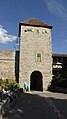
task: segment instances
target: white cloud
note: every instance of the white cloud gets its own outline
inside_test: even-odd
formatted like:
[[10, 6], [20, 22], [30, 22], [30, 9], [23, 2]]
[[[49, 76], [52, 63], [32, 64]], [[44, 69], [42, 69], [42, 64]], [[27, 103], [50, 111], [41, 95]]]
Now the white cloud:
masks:
[[57, 0], [44, 0], [44, 2], [45, 2], [48, 9], [50, 13], [54, 14], [61, 17], [65, 17], [63, 18], [67, 17], [67, 12], [65, 8], [59, 3], [58, 2]]
[[64, 41], [67, 42], [67, 40]]
[[17, 38], [15, 35], [9, 35], [6, 29], [5, 30], [1, 24], [0, 26], [0, 43], [6, 43], [15, 41]]

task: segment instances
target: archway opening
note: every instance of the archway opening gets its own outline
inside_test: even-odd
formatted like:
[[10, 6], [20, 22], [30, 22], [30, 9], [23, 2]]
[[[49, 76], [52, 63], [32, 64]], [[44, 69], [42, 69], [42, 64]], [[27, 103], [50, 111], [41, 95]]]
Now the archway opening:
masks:
[[41, 72], [39, 71], [36, 71], [32, 72], [30, 79], [30, 90], [43, 91], [43, 84], [42, 77], [43, 79]]

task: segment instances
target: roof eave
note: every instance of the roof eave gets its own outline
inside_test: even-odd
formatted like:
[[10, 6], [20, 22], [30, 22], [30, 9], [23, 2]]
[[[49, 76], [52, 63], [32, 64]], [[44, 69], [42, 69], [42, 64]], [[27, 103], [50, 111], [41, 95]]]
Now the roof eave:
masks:
[[67, 57], [67, 54], [52, 54], [52, 57]]
[[21, 22], [19, 23], [20, 25], [29, 26], [40, 27], [48, 28], [52, 29], [53, 27], [54, 26], [46, 25], [38, 25], [26, 24]]

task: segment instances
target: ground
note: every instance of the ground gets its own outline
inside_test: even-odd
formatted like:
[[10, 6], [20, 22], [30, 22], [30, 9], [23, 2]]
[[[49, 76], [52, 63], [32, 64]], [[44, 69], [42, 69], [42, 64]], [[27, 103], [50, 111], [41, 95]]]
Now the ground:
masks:
[[67, 119], [67, 94], [59, 93], [55, 93], [44, 91], [46, 92], [39, 92], [33, 91], [29, 93], [21, 93], [17, 102], [13, 109], [11, 110], [5, 118], [6, 119]]

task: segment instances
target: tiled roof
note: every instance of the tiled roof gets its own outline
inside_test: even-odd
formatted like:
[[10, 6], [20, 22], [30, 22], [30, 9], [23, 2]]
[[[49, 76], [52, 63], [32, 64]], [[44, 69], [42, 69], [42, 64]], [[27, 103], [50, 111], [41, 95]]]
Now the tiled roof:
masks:
[[49, 25], [44, 23], [44, 22], [41, 21], [35, 18], [31, 18], [23, 22], [20, 22], [20, 25], [26, 25], [30, 26], [43, 27], [51, 28], [53, 27]]

